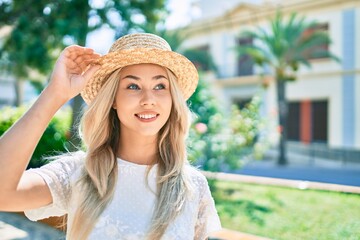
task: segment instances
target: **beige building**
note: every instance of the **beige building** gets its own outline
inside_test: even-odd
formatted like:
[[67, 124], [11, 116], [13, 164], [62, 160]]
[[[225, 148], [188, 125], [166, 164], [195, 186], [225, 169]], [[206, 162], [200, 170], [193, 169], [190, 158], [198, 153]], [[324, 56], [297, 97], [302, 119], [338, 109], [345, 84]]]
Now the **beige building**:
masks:
[[[239, 39], [239, 33], [243, 30], [260, 26], [267, 29], [269, 20], [279, 8], [285, 16], [295, 12], [312, 20], [316, 20], [321, 28], [328, 32], [333, 42], [329, 47], [332, 52], [341, 59], [340, 63], [327, 58], [311, 59], [312, 68], [300, 68], [297, 81], [287, 84], [287, 93], [286, 97], [289, 103], [289, 133], [290, 145], [294, 151], [313, 154], [325, 158], [330, 158], [343, 160], [360, 161], [360, 0], [308, 0], [258, 1], [250, 3], [235, 0], [229, 1], [200, 0], [194, 4], [205, 13], [203, 17], [195, 21], [183, 29], [188, 35], [181, 48], [195, 48], [208, 50], [215, 62], [217, 70], [213, 81], [213, 85], [222, 101], [227, 105], [234, 104], [242, 105], [261, 89], [261, 81], [257, 74], [261, 71], [244, 59], [238, 57], [234, 48], [238, 45], [246, 43], [250, 39]], [[262, 94], [263, 103], [262, 108], [262, 114], [267, 117], [277, 119], [277, 110], [275, 86], [274, 81], [270, 78], [270, 84], [267, 91]], [[215, 8], [217, 11], [209, 11]]]

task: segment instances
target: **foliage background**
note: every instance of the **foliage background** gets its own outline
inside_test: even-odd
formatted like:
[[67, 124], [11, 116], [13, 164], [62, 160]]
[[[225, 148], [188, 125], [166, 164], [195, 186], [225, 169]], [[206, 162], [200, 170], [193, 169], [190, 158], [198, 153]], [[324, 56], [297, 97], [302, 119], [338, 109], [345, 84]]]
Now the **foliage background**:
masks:
[[206, 82], [201, 76], [198, 87], [188, 103], [190, 108], [194, 114], [193, 123], [189, 135], [189, 160], [194, 163], [200, 165], [203, 170], [216, 172], [228, 168], [233, 169], [237, 169], [241, 167], [245, 161], [255, 158], [261, 158], [267, 148], [268, 142], [268, 137], [261, 134], [267, 124], [265, 119], [260, 116], [260, 110], [261, 102], [259, 96], [255, 96], [250, 103], [242, 109], [238, 109], [235, 105], [228, 111], [221, 107], [221, 103], [214, 96], [208, 82]]
[[[48, 162], [44, 157], [48, 156], [52, 156], [58, 154], [62, 152], [66, 152], [68, 147], [67, 142], [68, 139], [71, 120], [71, 112], [69, 108], [62, 108], [54, 117], [49, 124], [40, 140], [36, 148], [29, 164], [27, 168], [34, 168], [42, 166]], [[26, 106], [22, 106], [16, 108], [6, 107], [1, 109], [0, 120], [0, 137], [9, 128], [24, 114], [27, 108]], [[23, 146], [17, 146], [20, 148]]]

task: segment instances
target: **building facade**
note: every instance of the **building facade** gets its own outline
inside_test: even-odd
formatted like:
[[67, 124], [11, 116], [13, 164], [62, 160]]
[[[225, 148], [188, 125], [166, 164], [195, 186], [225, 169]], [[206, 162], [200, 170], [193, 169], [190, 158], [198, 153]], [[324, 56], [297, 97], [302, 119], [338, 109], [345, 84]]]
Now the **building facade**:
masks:
[[[199, 19], [182, 30], [188, 35], [181, 48], [207, 49], [213, 58], [217, 68], [213, 82], [221, 101], [228, 105], [235, 104], [241, 106], [258, 93], [262, 82], [258, 74], [260, 71], [246, 58], [238, 56], [235, 49], [238, 45], [250, 43], [252, 39], [239, 39], [240, 31], [257, 27], [268, 28], [269, 19], [275, 16], [277, 9], [287, 16], [294, 11], [310, 20], [316, 20], [322, 30], [327, 31], [333, 43], [328, 46], [331, 52], [340, 58], [341, 63], [328, 58], [320, 58], [310, 60], [312, 67], [308, 68], [304, 67], [299, 70], [296, 81], [287, 83], [286, 89], [289, 106], [288, 135], [290, 144], [294, 151], [306, 152], [328, 158], [352, 160], [360, 158], [360, 12], [360, 0], [288, 0], [286, 1], [266, 1], [256, 4], [245, 3], [240, 0], [220, 16]], [[261, 93], [263, 101], [262, 114], [267, 117], [277, 119], [276, 87], [270, 73], [267, 77], [268, 86], [267, 90]], [[201, 1], [209, 9], [209, 3], [219, 7], [217, 1]]]

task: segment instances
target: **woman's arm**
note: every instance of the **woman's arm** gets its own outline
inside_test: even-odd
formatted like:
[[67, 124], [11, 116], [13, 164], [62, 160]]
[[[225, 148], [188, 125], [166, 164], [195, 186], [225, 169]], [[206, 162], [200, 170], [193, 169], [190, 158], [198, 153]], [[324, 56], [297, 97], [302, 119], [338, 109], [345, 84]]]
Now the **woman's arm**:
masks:
[[86, 82], [92, 75], [96, 71], [97, 67], [93, 66], [88, 69], [89, 65], [100, 55], [94, 53], [91, 49], [78, 46], [70, 46], [63, 51], [57, 61], [49, 84], [41, 94], [34, 104], [0, 139], [0, 210], [7, 211], [21, 211], [27, 209], [34, 208], [46, 205], [52, 202], [52, 198], [49, 189], [41, 177], [36, 174], [24, 172], [34, 151], [34, 150], [51, 119], [60, 107], [82, 90]]

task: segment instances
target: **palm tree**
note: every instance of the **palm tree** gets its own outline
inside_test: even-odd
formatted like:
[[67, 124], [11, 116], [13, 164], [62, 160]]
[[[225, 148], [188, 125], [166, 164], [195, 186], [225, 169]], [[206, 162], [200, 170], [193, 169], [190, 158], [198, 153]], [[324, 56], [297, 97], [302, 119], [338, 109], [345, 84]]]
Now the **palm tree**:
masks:
[[288, 110], [285, 91], [286, 82], [296, 80], [296, 74], [301, 64], [311, 68], [309, 59], [316, 58], [330, 58], [338, 61], [338, 58], [331, 53], [327, 47], [331, 42], [327, 33], [318, 29], [319, 24], [315, 21], [309, 21], [302, 17], [298, 17], [296, 13], [292, 13], [286, 21], [280, 12], [277, 12], [275, 17], [270, 23], [269, 31], [260, 27], [253, 31], [245, 31], [240, 34], [240, 39], [252, 39], [256, 44], [241, 45], [236, 49], [241, 56], [249, 56], [255, 64], [265, 69], [270, 69], [276, 81], [278, 105], [280, 135], [278, 165], [285, 165], [287, 162], [286, 148], [287, 134], [287, 116]]

